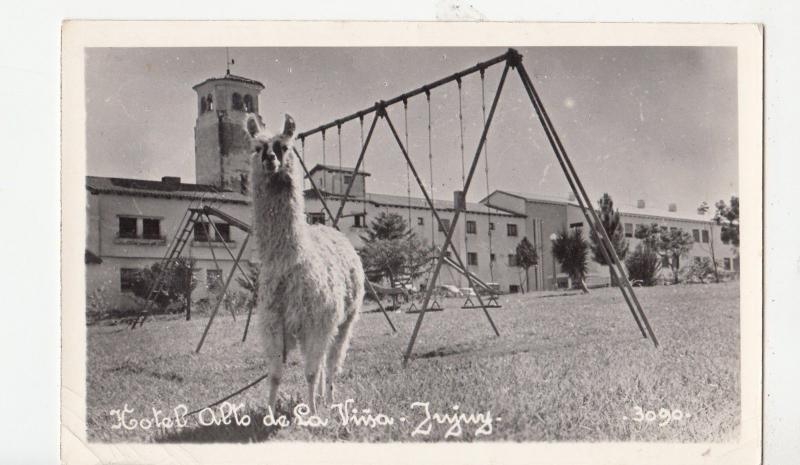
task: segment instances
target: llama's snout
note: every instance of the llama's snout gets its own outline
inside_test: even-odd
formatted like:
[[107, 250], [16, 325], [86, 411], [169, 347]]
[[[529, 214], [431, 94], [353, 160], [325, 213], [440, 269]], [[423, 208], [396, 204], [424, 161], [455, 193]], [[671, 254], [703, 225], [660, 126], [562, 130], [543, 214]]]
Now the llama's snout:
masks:
[[278, 160], [276, 155], [265, 148], [262, 152], [262, 162], [267, 172], [273, 172], [277, 171], [278, 165]]

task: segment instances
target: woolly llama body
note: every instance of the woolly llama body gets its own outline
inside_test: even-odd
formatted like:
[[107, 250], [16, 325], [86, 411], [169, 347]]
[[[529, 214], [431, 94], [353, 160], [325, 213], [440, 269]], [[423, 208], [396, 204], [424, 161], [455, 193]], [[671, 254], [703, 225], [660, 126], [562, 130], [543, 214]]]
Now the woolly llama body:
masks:
[[304, 209], [302, 173], [291, 147], [295, 129], [293, 120], [287, 115], [283, 133], [272, 137], [265, 134], [256, 120], [250, 117], [247, 127], [252, 137], [253, 156], [251, 161], [254, 222], [261, 263], [257, 309], [261, 334], [264, 338], [270, 376], [269, 406], [274, 407], [287, 352], [297, 345], [305, 358], [305, 374], [308, 385], [308, 404], [316, 412], [316, 395], [324, 396], [326, 401], [332, 401], [335, 373], [340, 369], [347, 350], [353, 326], [359, 315], [364, 295], [364, 274], [360, 258], [346, 237], [334, 228], [307, 224]]

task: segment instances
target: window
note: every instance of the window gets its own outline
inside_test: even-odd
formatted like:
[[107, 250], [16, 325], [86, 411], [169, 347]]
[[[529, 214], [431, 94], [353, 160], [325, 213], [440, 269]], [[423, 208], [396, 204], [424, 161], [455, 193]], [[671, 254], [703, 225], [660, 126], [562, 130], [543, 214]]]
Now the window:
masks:
[[467, 257], [468, 265], [473, 266], [477, 266], [478, 264], [478, 258], [477, 253], [471, 252], [467, 252]]
[[569, 226], [571, 229], [576, 228], [582, 228], [583, 224], [582, 222], [576, 222], [574, 223], [570, 223]]
[[308, 216], [308, 222], [311, 224], [320, 224], [324, 225], [325, 223], [325, 217], [324, 213], [309, 213]]
[[494, 231], [495, 229], [495, 223], [493, 222], [489, 222], [489, 229], [490, 231]]
[[214, 107], [213, 100], [213, 98], [211, 94], [208, 94], [206, 98], [206, 107], [207, 111], [213, 111]]
[[253, 112], [254, 110], [253, 100], [252, 96], [248, 94], [244, 98], [244, 111], [249, 112]]
[[137, 218], [129, 217], [119, 217], [119, 225], [118, 238], [137, 238]]
[[475, 234], [477, 233], [477, 229], [476, 222], [472, 220], [468, 220], [467, 222], [466, 220], [466, 233], [469, 234]]
[[694, 229], [692, 230], [693, 240], [696, 242], [700, 242], [700, 232], [698, 229]]
[[216, 227], [215, 236], [215, 242], [231, 242], [230, 229], [230, 225], [226, 223], [215, 223], [214, 226]]
[[667, 255], [663, 255], [665, 256], [662, 256], [662, 267], [669, 267], [670, 265], [670, 261], [668, 256]]
[[207, 223], [197, 222], [194, 225], [194, 241], [203, 242], [209, 242], [209, 226]]
[[422, 217], [417, 217], [417, 225], [424, 225], [424, 218]]
[[496, 255], [494, 253], [490, 253], [490, 262], [492, 263], [496, 262]]
[[346, 188], [352, 183], [353, 179], [352, 175], [346, 174], [343, 177], [343, 186]]
[[519, 293], [520, 290], [518, 285], [517, 285], [511, 284], [513, 285], [509, 285], [509, 292], [512, 293]]
[[161, 239], [160, 230], [160, 220], [153, 218], [143, 218], [143, 239]]
[[205, 99], [206, 98], [201, 98], [200, 101], [200, 112], [201, 114], [207, 112], [207, 103]]
[[705, 243], [709, 243], [709, 234], [708, 230], [703, 230], [702, 233], [702, 242]]
[[244, 173], [240, 173], [240, 193], [246, 195], [248, 194], [249, 187], [248, 174]]
[[242, 111], [244, 108], [243, 104], [242, 97], [241, 95], [237, 93], [233, 93], [232, 98], [232, 109]]
[[364, 225], [365, 221], [364, 220], [364, 215], [354, 215], [354, 227], [360, 228], [365, 226]]
[[448, 219], [442, 219], [438, 229], [440, 233], [441, 232], [445, 232], [449, 231], [450, 227], [450, 220]]
[[123, 292], [133, 292], [137, 280], [139, 275], [139, 270], [134, 268], [120, 268], [120, 290]]
[[222, 280], [222, 271], [217, 269], [208, 269], [206, 273], [207, 286], [209, 290], [215, 291], [221, 288]]
[[517, 266], [517, 258], [516, 254], [509, 254], [508, 257], [508, 266], [513, 267]]
[[507, 224], [507, 235], [511, 237], [516, 237], [518, 234], [518, 229], [516, 224]]
[[724, 258], [723, 261], [723, 266], [724, 270], [731, 270], [731, 259], [729, 258]]
[[624, 226], [624, 235], [629, 238], [633, 237], [634, 228], [632, 223], [625, 223]]

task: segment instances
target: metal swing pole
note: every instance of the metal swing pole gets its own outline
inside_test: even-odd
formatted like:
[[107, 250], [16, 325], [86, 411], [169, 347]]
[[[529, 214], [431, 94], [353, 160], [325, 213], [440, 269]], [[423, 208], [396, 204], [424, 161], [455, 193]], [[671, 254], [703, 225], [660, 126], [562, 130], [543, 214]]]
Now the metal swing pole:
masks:
[[[493, 119], [496, 108], [508, 73], [509, 65], [508, 61], [506, 61], [498, 87], [492, 103], [489, 115], [483, 129], [476, 152], [474, 159], [464, 186], [465, 194], [468, 189], [473, 177], [475, 169], [487, 137], [489, 128]], [[403, 366], [406, 367], [413, 349], [433, 290], [431, 286], [426, 292], [422, 307], [416, 322], [407, 348], [403, 360]], [[451, 244], [452, 238], [455, 228], [452, 227], [447, 229], [447, 235], [445, 241], [445, 245], [440, 252], [439, 257], [436, 263], [432, 277], [432, 283], [438, 277], [443, 261], [448, 244]], [[457, 221], [460, 211], [456, 209], [453, 220], [454, 225]], [[426, 197], [430, 205], [432, 206], [430, 199]], [[484, 308], [484, 312], [488, 315], [488, 311]], [[420, 182], [420, 187], [424, 190], [424, 188]], [[413, 164], [411, 166], [414, 173]]]
[[338, 222], [343, 212], [346, 203], [349, 199], [352, 188], [354, 184], [353, 180], [354, 180], [357, 173], [362, 164], [376, 125], [378, 116], [377, 113], [374, 117], [368, 132], [367, 137], [364, 143], [361, 150], [355, 166], [352, 173], [351, 181], [348, 185], [344, 195], [341, 201], [335, 217], [332, 218], [333, 222], [333, 227], [338, 229]]
[[[515, 52], [514, 58], [516, 67], [531, 102], [569, 184], [576, 196], [586, 219], [592, 231], [600, 240], [603, 245], [601, 249], [614, 265], [621, 278], [619, 281], [623, 284], [620, 288], [634, 318], [642, 330], [639, 317], [644, 324], [647, 333], [656, 348], [659, 346], [657, 339], [632, 288], [614, 248], [595, 211], [591, 206], [590, 200], [549, 118], [530, 78], [521, 61], [522, 56]], [[630, 293], [630, 297], [626, 294]]]
[[[211, 314], [205, 328], [197, 347], [196, 348], [195, 352], [199, 353], [215, 317], [222, 303], [222, 297], [217, 302], [214, 309]], [[224, 295], [229, 286], [237, 267], [232, 267], [227, 277], [221, 294]], [[240, 260], [247, 245], [250, 236], [248, 235], [243, 242], [243, 243], [236, 258], [236, 263]]]
[[[216, 269], [222, 272], [222, 269], [219, 264], [210, 239], [208, 230], [206, 228], [206, 243], [211, 254]], [[212, 227], [217, 235], [221, 237], [218, 231], [211, 218], [206, 211], [203, 212], [208, 222]], [[232, 317], [235, 323], [236, 321], [235, 312], [234, 314], [233, 308], [229, 308]], [[217, 299], [221, 299], [225, 296], [222, 293]]]

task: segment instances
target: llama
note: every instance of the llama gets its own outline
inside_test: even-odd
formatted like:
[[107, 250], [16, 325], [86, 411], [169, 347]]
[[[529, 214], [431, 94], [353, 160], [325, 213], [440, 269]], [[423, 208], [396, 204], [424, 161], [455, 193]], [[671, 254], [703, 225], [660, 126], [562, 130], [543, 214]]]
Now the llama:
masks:
[[359, 315], [363, 301], [365, 276], [360, 258], [347, 238], [334, 228], [321, 225], [310, 225], [306, 222], [301, 168], [292, 147], [296, 125], [290, 115], [286, 115], [283, 132], [275, 137], [266, 134], [255, 116], [248, 117], [247, 126], [252, 148], [251, 175], [255, 230], [261, 263], [257, 309], [260, 333], [264, 336], [270, 378], [269, 406], [274, 408], [287, 352], [298, 345], [304, 357], [309, 406], [316, 413], [318, 395], [328, 403], [334, 400], [334, 376], [341, 368], [349, 343], [353, 326]]

